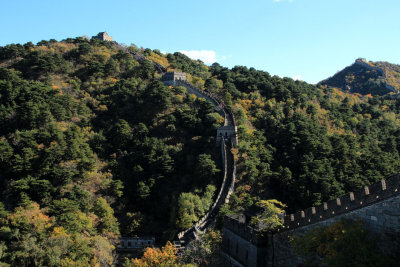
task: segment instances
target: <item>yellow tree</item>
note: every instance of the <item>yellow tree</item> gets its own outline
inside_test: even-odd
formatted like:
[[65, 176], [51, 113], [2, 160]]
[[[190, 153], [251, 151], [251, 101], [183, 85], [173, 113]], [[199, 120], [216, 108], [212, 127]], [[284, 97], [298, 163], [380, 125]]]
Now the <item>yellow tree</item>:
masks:
[[171, 242], [167, 242], [165, 246], [160, 249], [156, 248], [146, 248], [143, 257], [140, 259], [133, 259], [125, 264], [126, 267], [142, 267], [165, 266], [180, 266], [177, 261], [176, 252], [177, 254], [177, 249], [173, 246]]
[[264, 211], [260, 214], [252, 218], [251, 223], [251, 224], [256, 225], [260, 225], [264, 228], [270, 230], [279, 228], [283, 226], [283, 224], [280, 218], [279, 219], [279, 215], [284, 213], [283, 207], [284, 209], [286, 205], [277, 200], [273, 199], [269, 200], [260, 200], [256, 205], [264, 209]]

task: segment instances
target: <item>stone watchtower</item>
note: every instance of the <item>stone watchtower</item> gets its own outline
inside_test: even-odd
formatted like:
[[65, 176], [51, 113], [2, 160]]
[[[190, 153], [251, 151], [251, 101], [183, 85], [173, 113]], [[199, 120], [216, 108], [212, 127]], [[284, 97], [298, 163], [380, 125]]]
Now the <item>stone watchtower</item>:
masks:
[[175, 85], [177, 80], [184, 81], [186, 81], [186, 73], [178, 72], [168, 72], [162, 77], [162, 82], [163, 80], [164, 84], [173, 86]]
[[101, 32], [96, 36], [91, 37], [94, 39], [97, 39], [103, 41], [113, 41], [113, 38], [110, 36], [105, 32]]
[[228, 138], [232, 139], [233, 143], [234, 147], [235, 146], [238, 144], [237, 131], [237, 126], [219, 126], [217, 130], [217, 134], [216, 141], [218, 146], [224, 138]]

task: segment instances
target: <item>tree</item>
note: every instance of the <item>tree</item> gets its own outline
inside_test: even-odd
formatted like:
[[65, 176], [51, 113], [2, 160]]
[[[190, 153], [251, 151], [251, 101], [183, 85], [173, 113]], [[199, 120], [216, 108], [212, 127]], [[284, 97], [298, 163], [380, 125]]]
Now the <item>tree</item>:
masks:
[[197, 239], [191, 242], [185, 249], [181, 257], [181, 262], [189, 264], [193, 264], [197, 266], [217, 266], [222, 264], [220, 257], [220, 253], [222, 238], [221, 233], [217, 231], [212, 230], [204, 234], [198, 235]]
[[178, 200], [178, 211], [177, 226], [181, 229], [186, 229], [190, 227], [194, 222], [198, 221], [201, 216], [203, 216], [211, 205], [216, 188], [212, 185], [208, 185], [205, 190], [202, 197], [196, 194], [190, 193], [192, 192], [186, 193], [181, 193], [181, 194]]
[[156, 248], [146, 248], [142, 258], [138, 259], [136, 258], [126, 262], [124, 266], [127, 267], [145, 267], [168, 266], [180, 266], [177, 261], [177, 257], [176, 256], [177, 250], [172, 243], [168, 242], [165, 246], [160, 249]]
[[329, 266], [397, 266], [397, 262], [392, 258], [381, 253], [376, 243], [377, 239], [364, 228], [361, 221], [341, 220], [329, 226], [315, 228], [303, 235], [295, 236], [291, 242], [297, 254], [303, 257], [307, 264], [320, 264], [318, 257], [322, 258], [323, 263]]
[[93, 213], [97, 215], [97, 228], [100, 233], [104, 234], [108, 233], [115, 234], [119, 234], [118, 222], [116, 218], [114, 216], [114, 211], [110, 206], [105, 199], [100, 197], [95, 202], [93, 206]]
[[198, 156], [198, 160], [195, 168], [195, 172], [200, 179], [201, 180], [206, 181], [215, 176], [215, 174], [219, 172], [221, 170], [217, 169], [215, 162], [212, 160], [211, 155], [207, 154], [201, 154]]
[[279, 216], [283, 214], [284, 212], [283, 208], [287, 206], [285, 205], [279, 201], [274, 199], [270, 200], [262, 200], [256, 203], [256, 205], [264, 209], [262, 213], [258, 215], [253, 217], [250, 222], [253, 225], [261, 227], [264, 230], [272, 230], [277, 229], [282, 227], [283, 225], [282, 221]]

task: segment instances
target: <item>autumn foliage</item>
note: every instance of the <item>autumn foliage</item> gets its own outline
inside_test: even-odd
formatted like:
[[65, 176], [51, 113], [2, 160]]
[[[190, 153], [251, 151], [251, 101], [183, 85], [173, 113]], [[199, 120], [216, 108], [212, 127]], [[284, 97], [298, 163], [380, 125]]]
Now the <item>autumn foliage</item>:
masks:
[[125, 267], [144, 267], [167, 266], [179, 266], [177, 262], [177, 258], [176, 256], [177, 250], [170, 241], [165, 246], [160, 249], [156, 248], [146, 248], [143, 257], [139, 259], [131, 259], [131, 261], [125, 264]]

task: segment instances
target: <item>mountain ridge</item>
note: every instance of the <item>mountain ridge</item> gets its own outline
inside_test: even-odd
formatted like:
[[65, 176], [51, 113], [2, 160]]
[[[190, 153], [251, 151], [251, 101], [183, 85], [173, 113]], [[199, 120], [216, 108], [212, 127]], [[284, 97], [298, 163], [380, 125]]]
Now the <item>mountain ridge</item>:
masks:
[[346, 67], [332, 76], [318, 83], [320, 85], [325, 85], [338, 88], [344, 91], [352, 93], [358, 93], [364, 95], [370, 94], [373, 95], [384, 95], [392, 93], [398, 93], [400, 90], [400, 65], [393, 64], [383, 61], [371, 62], [373, 61], [368, 61], [364, 58], [359, 58], [351, 65]]
[[[221, 183], [220, 149], [215, 146], [217, 129], [224, 121], [211, 104], [180, 86], [166, 85], [161, 81], [163, 71], [158, 70], [153, 61], [158, 62], [167, 71], [181, 71], [187, 73], [188, 82], [220, 98], [231, 109], [238, 127], [238, 146], [231, 150], [237, 166], [235, 190], [227, 204], [223, 204], [215, 224], [221, 226], [222, 215], [238, 213], [261, 200], [276, 199], [288, 205], [287, 212], [309, 207], [358, 189], [398, 172], [400, 168], [400, 99], [357, 95], [327, 86], [316, 86], [300, 81], [271, 75], [267, 72], [241, 66], [226, 68], [217, 63], [207, 66], [180, 53], [162, 54], [159, 50], [140, 49], [134, 45], [120, 48], [113, 42], [80, 38], [69, 38], [60, 42], [53, 40], [0, 47], [0, 173], [0, 181], [3, 191], [0, 195], [0, 233], [3, 237], [0, 248], [7, 252], [0, 260], [15, 266], [32, 265], [35, 260], [23, 240], [31, 240], [35, 249], [46, 251], [59, 247], [63, 254], [51, 259], [45, 253], [36, 257], [48, 266], [58, 266], [63, 262], [84, 265], [92, 260], [112, 263], [113, 246], [119, 237], [151, 235], [159, 242], [173, 240], [178, 232], [189, 227], [206, 213]], [[48, 242], [56, 237], [70, 241], [63, 247]], [[106, 245], [100, 251], [94, 248], [99, 241]], [[44, 229], [36, 218], [48, 223]], [[24, 224], [17, 224], [24, 217]]]

